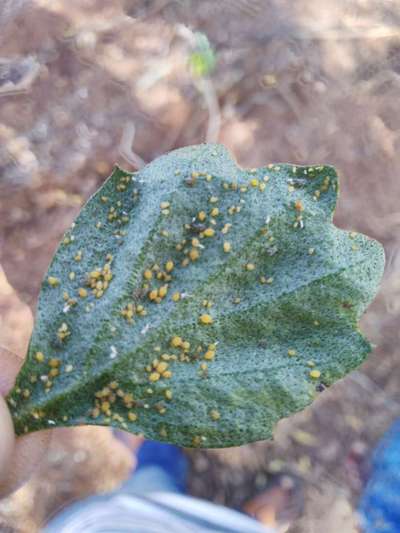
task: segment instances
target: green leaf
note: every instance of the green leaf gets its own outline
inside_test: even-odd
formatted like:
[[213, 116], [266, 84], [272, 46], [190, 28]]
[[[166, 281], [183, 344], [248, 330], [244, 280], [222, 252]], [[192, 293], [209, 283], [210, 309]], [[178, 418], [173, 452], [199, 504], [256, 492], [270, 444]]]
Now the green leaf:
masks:
[[210, 75], [215, 68], [217, 60], [216, 59], [216, 55], [206, 35], [200, 32], [195, 32], [195, 39], [196, 43], [193, 51], [189, 57], [189, 65], [194, 76], [199, 77], [205, 77]]
[[42, 287], [35, 326], [27, 358], [8, 399], [18, 434], [55, 426], [88, 424], [116, 426], [152, 439], [169, 441], [183, 446], [224, 447], [271, 437], [275, 422], [307, 406], [321, 389], [344, 376], [362, 362], [371, 348], [357, 328], [358, 319], [375, 294], [384, 266], [384, 252], [378, 243], [362, 235], [340, 230], [332, 224], [338, 186], [335, 169], [325, 166], [304, 167], [282, 164], [249, 170], [240, 170], [222, 145], [203, 145], [180, 149], [153, 161], [138, 173], [132, 174], [117, 168], [100, 190], [91, 198], [61, 242]]

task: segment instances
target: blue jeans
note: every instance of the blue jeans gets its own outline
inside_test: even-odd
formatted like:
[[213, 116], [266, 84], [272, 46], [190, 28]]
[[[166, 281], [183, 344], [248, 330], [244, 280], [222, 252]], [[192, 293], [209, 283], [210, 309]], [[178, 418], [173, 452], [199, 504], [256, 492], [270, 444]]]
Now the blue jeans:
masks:
[[68, 506], [50, 521], [42, 531], [46, 533], [87, 533], [98, 532], [107, 533], [122, 532], [133, 533], [169, 531], [173, 533], [197, 532], [236, 533], [264, 533], [268, 531], [256, 521], [238, 512], [184, 495], [186, 487], [187, 461], [182, 451], [175, 446], [149, 441], [145, 441], [136, 453], [137, 468], [121, 487], [110, 493], [93, 496]]

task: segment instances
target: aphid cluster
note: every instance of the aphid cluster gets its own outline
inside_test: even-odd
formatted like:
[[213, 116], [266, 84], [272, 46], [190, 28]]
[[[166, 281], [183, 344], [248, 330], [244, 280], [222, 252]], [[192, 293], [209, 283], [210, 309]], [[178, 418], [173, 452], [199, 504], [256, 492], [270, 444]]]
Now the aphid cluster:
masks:
[[[185, 187], [196, 188], [204, 181], [206, 194], [199, 195], [203, 204], [198, 205], [187, 221], [182, 226], [182, 232], [178, 239], [169, 240], [168, 245], [157, 250], [158, 258], [148, 262], [141, 271], [138, 287], [123, 300], [118, 310], [122, 327], [136, 324], [137, 319], [147, 316], [154, 310], [153, 304], [161, 304], [166, 300], [178, 304], [187, 297], [187, 293], [174, 287], [181, 269], [208, 258], [214, 249], [221, 252], [221, 257], [226, 261], [234, 260], [241, 250], [234, 238], [232, 228], [241, 221], [239, 216], [246, 206], [245, 196], [266, 191], [271, 177], [253, 168], [247, 182], [231, 181], [218, 182], [220, 189], [206, 185], [214, 180], [214, 176], [209, 173], [194, 171], [188, 177], [182, 176], [182, 182]], [[159, 415], [164, 415], [174, 398], [173, 379], [181, 363], [196, 364], [198, 378], [208, 379], [210, 370], [209, 364], [216, 359], [218, 340], [204, 343], [204, 333], [212, 335], [218, 318], [213, 302], [208, 298], [199, 303], [198, 314], [192, 319], [202, 331], [203, 342], [197, 342], [194, 334], [187, 338], [174, 334], [162, 351], [159, 345], [155, 349], [156, 354], [149, 355], [149, 363], [141, 368], [143, 380], [138, 386], [137, 399], [114, 380], [95, 392], [90, 416], [104, 423], [118, 422], [123, 427], [138, 420], [138, 409], [154, 409]], [[72, 252], [72, 260], [83, 265], [76, 265], [76, 271], [67, 273], [68, 281], [75, 282], [72, 291], [63, 290], [64, 313], [84, 300], [90, 301], [89, 310], [95, 305], [95, 300], [103, 297], [114, 277], [112, 270], [113, 255], [108, 252], [103, 265], [82, 274], [86, 253], [82, 248]], [[102, 195], [100, 201], [104, 206], [105, 220], [97, 221], [96, 228], [112, 227], [112, 235], [120, 239], [128, 233], [119, 227], [130, 223], [130, 213], [123, 200], [119, 200], [110, 205], [110, 196]], [[39, 351], [34, 355], [39, 371], [30, 377], [31, 383], [42, 382], [45, 390], [50, 391], [56, 378], [64, 373], [73, 372], [74, 368], [71, 364], [63, 366], [60, 359], [54, 358], [48, 359]], [[263, 271], [263, 263], [259, 262], [260, 253], [253, 247], [240, 263], [240, 275], [263, 286], [273, 285], [274, 279], [271, 273]], [[277, 255], [282, 245], [276, 238], [271, 228], [271, 217], [268, 216], [260, 229], [256, 229], [256, 239], [262, 242], [262, 253], [271, 257]], [[171, 236], [169, 223], [176, 207], [173, 197], [159, 203], [162, 227], [157, 234], [167, 239]], [[293, 228], [303, 228], [307, 204], [298, 198], [285, 203], [285, 208], [290, 210], [294, 217]], [[66, 319], [58, 324], [56, 334], [59, 345], [64, 345], [74, 333]], [[308, 184], [307, 179], [298, 176], [298, 167], [292, 167], [292, 173], [297, 176], [287, 181], [289, 194]], [[117, 192], [126, 194], [129, 190], [132, 179], [130, 175], [121, 175], [114, 186]], [[333, 185], [329, 177], [325, 177], [320, 187], [312, 192], [315, 201]], [[51, 274], [46, 280], [51, 289], [62, 288], [63, 280]], [[321, 378], [321, 372], [314, 367], [306, 373], [313, 382]], [[207, 416], [216, 423], [222, 415], [217, 409], [210, 409]], [[21, 398], [28, 399], [32, 393], [29, 389], [15, 389]], [[70, 245], [75, 242], [75, 236], [71, 233], [63, 239], [63, 245]], [[324, 168], [311, 168], [303, 170], [306, 177], [312, 178], [315, 172]], [[234, 201], [226, 205], [224, 192], [235, 193]], [[243, 303], [241, 297], [234, 295], [229, 300], [239, 306]], [[199, 435], [194, 437], [193, 444], [200, 445], [206, 437]], [[34, 410], [31, 415], [36, 419], [44, 416], [44, 411]], [[113, 344], [110, 348], [110, 358], [115, 359], [118, 351]], [[295, 348], [290, 347], [286, 353], [291, 358], [298, 355]], [[310, 247], [304, 252], [311, 256], [315, 254], [315, 248]], [[167, 429], [163, 425], [160, 430], [160, 436], [167, 436]], [[280, 166], [269, 165], [274, 172], [280, 172]], [[138, 189], [133, 189], [133, 199], [138, 197]]]

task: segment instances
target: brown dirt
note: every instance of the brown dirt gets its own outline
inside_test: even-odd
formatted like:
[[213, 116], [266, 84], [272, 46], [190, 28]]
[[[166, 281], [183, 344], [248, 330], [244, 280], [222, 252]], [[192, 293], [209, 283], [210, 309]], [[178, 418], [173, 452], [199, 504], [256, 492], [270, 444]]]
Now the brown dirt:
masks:
[[[210, 81], [217, 96], [222, 123], [218, 139], [228, 147], [242, 165], [252, 167], [272, 161], [334, 164], [341, 173], [341, 194], [335, 220], [339, 226], [359, 230], [382, 241], [389, 259], [379, 294], [362, 321], [362, 329], [378, 347], [361, 369], [325, 392], [310, 409], [278, 424], [274, 440], [231, 449], [189, 452], [192, 465], [190, 484], [192, 494], [236, 507], [263, 488], [277, 471], [292, 471], [302, 479], [304, 504], [296, 507], [290, 532], [355, 531], [352, 511], [363, 484], [357, 467], [359, 454], [366, 455], [399, 411], [400, 396], [398, 355], [399, 283], [399, 213], [400, 116], [397, 109], [400, 62], [397, 12], [389, 4], [371, 0], [344, 2], [233, 0], [193, 2], [167, 1], [35, 0], [5, 25], [0, 34], [1, 57], [34, 56], [41, 69], [28, 90], [0, 95], [0, 262], [17, 298], [3, 276], [0, 280], [0, 343], [17, 352], [24, 352], [31, 328], [28, 305], [34, 305], [41, 281], [58, 240], [87, 198], [106, 177], [115, 161], [131, 169], [120, 142], [123, 130], [135, 125], [134, 151], [147, 161], [175, 147], [204, 141], [208, 123], [208, 111], [187, 67], [189, 45], [181, 24], [206, 32], [217, 51], [218, 66]], [[104, 430], [83, 428], [71, 431], [56, 431], [48, 458], [25, 487], [0, 504], [0, 523], [23, 532], [34, 532], [40, 523], [69, 500], [114, 486], [128, 473], [129, 458]]]

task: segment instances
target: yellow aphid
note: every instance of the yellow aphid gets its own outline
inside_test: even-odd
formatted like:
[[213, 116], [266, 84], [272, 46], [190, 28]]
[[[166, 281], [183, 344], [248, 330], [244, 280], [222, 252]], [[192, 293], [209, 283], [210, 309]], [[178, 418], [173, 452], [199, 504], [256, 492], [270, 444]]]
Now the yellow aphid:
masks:
[[107, 401], [103, 401], [101, 404], [101, 410], [103, 413], [107, 413], [109, 411], [110, 407], [110, 403]]
[[221, 232], [224, 234], [228, 233], [229, 229], [231, 228], [232, 224], [228, 223], [226, 223], [222, 229]]
[[175, 302], [179, 301], [181, 297], [181, 294], [179, 292], [175, 292], [172, 296], [172, 300]]
[[87, 291], [86, 289], [81, 287], [81, 288], [78, 289], [78, 293], [81, 298], [86, 298], [87, 296]]
[[172, 347], [180, 347], [182, 344], [182, 338], [178, 336], [173, 336], [170, 342], [170, 343]]
[[149, 379], [151, 382], [155, 382], [159, 380], [160, 378], [160, 374], [157, 372], [152, 372], [151, 374], [150, 372]]
[[182, 342], [182, 348], [184, 351], [188, 351], [190, 348], [190, 343], [191, 342], [186, 341]]
[[45, 359], [45, 357], [43, 353], [39, 351], [37, 353], [36, 351], [35, 357], [36, 361], [40, 363], [44, 361]]
[[73, 281], [74, 280], [76, 276], [74, 272], [70, 272], [68, 276], [71, 281]]
[[169, 370], [167, 370], [163, 372], [162, 376], [167, 379], [171, 378], [172, 376], [172, 372]]
[[62, 341], [66, 339], [70, 334], [70, 331], [67, 324], [64, 321], [64, 324], [63, 322], [59, 328], [58, 327], [57, 334], [58, 338]]
[[164, 392], [165, 398], [168, 400], [172, 400], [173, 394], [172, 396], [172, 391], [170, 389], [166, 389]]
[[246, 265], [246, 269], [247, 271], [251, 271], [255, 270], [255, 265], [252, 263], [247, 263]]
[[170, 260], [166, 262], [165, 267], [166, 272], [171, 272], [174, 268], [174, 264], [172, 260]]
[[252, 178], [250, 181], [250, 185], [253, 187], [258, 187], [259, 183], [259, 180], [256, 178]]
[[210, 228], [207, 228], [204, 232], [204, 236], [206, 237], [210, 237], [214, 236], [215, 232], [215, 230], [214, 229], [209, 227]]
[[200, 211], [197, 216], [197, 217], [200, 222], [204, 222], [205, 221], [207, 216], [205, 211]]
[[207, 363], [204, 362], [200, 364], [200, 367], [202, 371], [206, 371], [208, 368], [208, 367]]
[[214, 409], [210, 411], [210, 417], [215, 421], [220, 419], [220, 415], [219, 411], [218, 411]]
[[52, 377], [53, 378], [58, 376], [59, 374], [59, 369], [57, 368], [52, 368], [49, 372], [49, 377]]
[[217, 203], [219, 199], [218, 198], [217, 196], [211, 196], [209, 202], [212, 203]]
[[261, 182], [258, 187], [261, 192], [263, 192], [266, 188], [266, 184]]
[[193, 238], [191, 242], [192, 242], [192, 246], [194, 247], [198, 247], [200, 246], [200, 242], [199, 239], [195, 238]]
[[138, 416], [136, 413], [130, 411], [129, 413], [128, 411], [128, 417], [129, 421], [134, 422], [137, 420]]
[[207, 314], [202, 314], [199, 318], [200, 323], [204, 325], [209, 325], [213, 323], [213, 319], [211, 315]]
[[194, 248], [190, 250], [189, 255], [189, 256], [192, 261], [196, 261], [200, 256], [200, 253], [198, 249]]
[[60, 280], [57, 278], [53, 276], [49, 276], [48, 278], [48, 282], [50, 286], [55, 287], [59, 285], [60, 284]]
[[211, 216], [215, 217], [219, 215], [219, 209], [215, 207], [215, 208], [212, 209], [210, 213]]
[[320, 378], [321, 374], [322, 373], [318, 370], [314, 369], [309, 372], [310, 377], [314, 379], [316, 379]]
[[61, 362], [60, 360], [55, 358], [52, 358], [48, 361], [48, 365], [52, 368], [58, 368], [60, 366]]
[[296, 350], [292, 349], [288, 349], [288, 352], [287, 352], [289, 356], [295, 356], [297, 354]]
[[158, 364], [156, 367], [156, 371], [161, 374], [166, 371], [168, 367], [168, 363], [164, 361], [163, 361], [159, 363]]
[[223, 244], [223, 249], [225, 253], [229, 253], [231, 250], [231, 243], [227, 241], [226, 240]]
[[78, 262], [80, 262], [82, 259], [82, 250], [79, 250], [75, 256], [74, 255], [74, 260]]
[[156, 300], [158, 297], [158, 291], [159, 290], [155, 289], [151, 291], [150, 291], [148, 295], [149, 299], [152, 301]]
[[204, 353], [204, 358], [207, 360], [213, 360], [215, 357], [215, 351], [213, 350], [207, 350], [205, 354]]
[[123, 401], [125, 405], [129, 405], [133, 403], [134, 401], [134, 397], [132, 393], [125, 393], [120, 389], [117, 390], [122, 392], [122, 395]]
[[143, 274], [143, 277], [147, 280], [151, 280], [153, 276], [153, 274], [151, 270], [147, 269], [146, 269]]
[[158, 290], [158, 294], [160, 298], [164, 298], [167, 294], [168, 290], [168, 285], [164, 285]]
[[299, 199], [294, 202], [294, 206], [296, 210], [302, 212], [300, 211], [304, 211], [304, 207], [301, 201], [301, 199], [300, 201]]
[[163, 209], [168, 209], [170, 206], [170, 202], [166, 201], [160, 203], [160, 208]]

